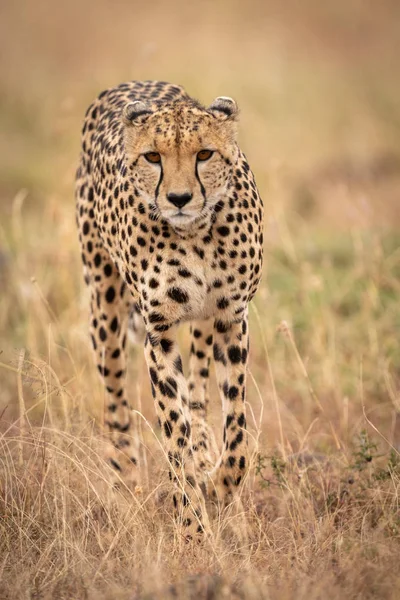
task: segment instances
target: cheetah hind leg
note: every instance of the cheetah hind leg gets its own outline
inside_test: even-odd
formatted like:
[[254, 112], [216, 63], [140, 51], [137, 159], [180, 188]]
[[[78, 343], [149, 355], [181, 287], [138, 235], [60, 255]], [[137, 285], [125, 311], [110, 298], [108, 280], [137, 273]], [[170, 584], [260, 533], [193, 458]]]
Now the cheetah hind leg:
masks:
[[[87, 279], [91, 290], [91, 308], [90, 331], [96, 364], [105, 388], [105, 422], [108, 432], [101, 445], [100, 451], [110, 468], [110, 482], [115, 488], [124, 485], [133, 491], [141, 484], [139, 440], [131, 407], [126, 395], [126, 367], [127, 363], [126, 336], [129, 316], [132, 304], [127, 289], [117, 270], [106, 253], [98, 248], [98, 268], [93, 265], [93, 271]], [[107, 279], [99, 281], [95, 277], [102, 267], [107, 267]]]
[[[111, 438], [105, 439], [102, 448], [101, 454], [112, 467], [113, 475], [110, 480], [115, 488], [120, 488], [121, 480], [125, 486], [134, 491], [142, 485], [142, 479], [139, 468], [140, 444], [138, 433], [136, 429], [133, 425], [133, 415], [129, 413], [129, 430], [128, 434], [121, 433], [117, 430], [111, 432]], [[127, 330], [129, 342], [138, 346], [143, 347], [146, 333], [144, 323], [139, 308], [136, 304], [132, 306], [127, 301], [125, 307], [129, 312]], [[131, 413], [130, 407], [128, 412]]]

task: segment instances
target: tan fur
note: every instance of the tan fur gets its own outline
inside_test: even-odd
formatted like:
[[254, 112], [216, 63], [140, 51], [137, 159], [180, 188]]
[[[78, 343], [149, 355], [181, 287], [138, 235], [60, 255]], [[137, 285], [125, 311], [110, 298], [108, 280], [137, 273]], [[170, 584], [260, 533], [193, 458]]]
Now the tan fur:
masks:
[[[106, 417], [115, 451], [109, 460], [124, 478], [126, 469], [118, 457], [121, 452], [130, 459], [133, 469], [139, 469], [138, 448], [125, 388], [126, 358], [125, 348], [129, 314], [136, 313], [133, 322], [137, 331], [139, 314], [143, 322], [146, 336], [145, 352], [155, 404], [171, 466], [171, 478], [176, 485], [175, 505], [186, 536], [198, 535], [208, 525], [200, 483], [223, 502], [233, 494], [242, 480], [247, 466], [245, 425], [245, 385], [248, 347], [247, 306], [258, 286], [262, 264], [263, 222], [262, 204], [250, 169], [236, 142], [238, 110], [235, 101], [226, 97], [217, 98], [207, 109], [189, 97], [181, 87], [158, 82], [131, 82], [105, 92], [88, 108], [83, 131], [81, 160], [77, 175], [77, 204], [82, 256], [91, 292], [91, 333], [97, 364], [110, 397]], [[209, 365], [212, 352], [217, 366], [217, 377], [224, 409], [224, 448], [217, 452], [213, 433], [207, 423]], [[176, 333], [177, 325], [193, 320], [189, 379], [184, 378]], [[200, 160], [202, 150], [213, 151], [208, 160]], [[146, 158], [147, 153], [156, 153], [156, 164]]]

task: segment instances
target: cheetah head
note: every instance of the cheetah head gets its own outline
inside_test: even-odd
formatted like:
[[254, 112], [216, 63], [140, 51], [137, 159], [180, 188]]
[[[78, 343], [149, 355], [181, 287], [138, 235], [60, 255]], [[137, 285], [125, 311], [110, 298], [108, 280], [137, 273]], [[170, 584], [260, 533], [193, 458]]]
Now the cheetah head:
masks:
[[235, 101], [226, 97], [218, 97], [207, 109], [191, 99], [179, 100], [163, 105], [137, 101], [126, 105], [123, 110], [123, 119], [125, 130], [125, 149], [131, 183], [147, 202], [153, 214], [168, 221], [174, 228], [185, 230], [196, 226], [212, 215], [217, 203], [226, 193], [231, 184], [233, 169], [238, 157], [238, 148], [236, 142], [236, 126], [238, 111]]

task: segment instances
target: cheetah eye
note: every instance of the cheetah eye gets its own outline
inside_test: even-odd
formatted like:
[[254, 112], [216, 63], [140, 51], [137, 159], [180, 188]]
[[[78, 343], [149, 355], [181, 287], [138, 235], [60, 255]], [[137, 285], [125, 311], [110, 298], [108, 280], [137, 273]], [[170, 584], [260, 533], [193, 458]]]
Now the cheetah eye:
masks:
[[207, 149], [203, 150], [202, 150], [197, 153], [197, 160], [200, 161], [204, 161], [208, 160], [212, 156], [214, 152], [210, 150], [205, 150]]
[[147, 161], [154, 164], [155, 163], [160, 163], [161, 161], [161, 156], [159, 153], [155, 152], [149, 152], [145, 154], [144, 155]]

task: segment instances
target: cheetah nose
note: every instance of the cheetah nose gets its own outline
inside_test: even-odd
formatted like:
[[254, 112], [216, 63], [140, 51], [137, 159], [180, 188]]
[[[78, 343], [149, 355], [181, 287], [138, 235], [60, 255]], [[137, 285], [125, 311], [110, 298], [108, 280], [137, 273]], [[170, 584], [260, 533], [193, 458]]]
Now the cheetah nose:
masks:
[[168, 193], [167, 196], [168, 201], [172, 203], [175, 206], [180, 209], [184, 207], [192, 198], [192, 194], [190, 193], [177, 194], [173, 193]]

